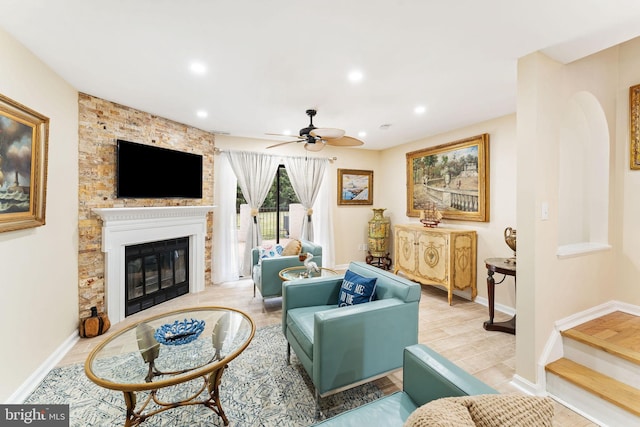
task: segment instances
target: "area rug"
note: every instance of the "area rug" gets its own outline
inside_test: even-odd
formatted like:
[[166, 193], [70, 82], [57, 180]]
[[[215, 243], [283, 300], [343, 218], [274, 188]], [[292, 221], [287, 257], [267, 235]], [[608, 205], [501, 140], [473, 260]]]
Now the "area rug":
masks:
[[[308, 426], [316, 423], [314, 390], [310, 379], [293, 353], [290, 366], [286, 364], [286, 344], [280, 324], [258, 329], [252, 341], [245, 351], [230, 363], [222, 378], [220, 392], [222, 406], [232, 426], [281, 426], [285, 427]], [[123, 393], [102, 388], [92, 382], [85, 376], [83, 363], [53, 369], [24, 403], [31, 404], [70, 404], [70, 426], [84, 427], [124, 425], [125, 411]], [[192, 405], [169, 410], [154, 416], [145, 421], [141, 426], [222, 426], [223, 422], [213, 411], [201, 405]], [[321, 411], [328, 417], [359, 406], [383, 396], [383, 392], [375, 385], [370, 383], [321, 399]]]

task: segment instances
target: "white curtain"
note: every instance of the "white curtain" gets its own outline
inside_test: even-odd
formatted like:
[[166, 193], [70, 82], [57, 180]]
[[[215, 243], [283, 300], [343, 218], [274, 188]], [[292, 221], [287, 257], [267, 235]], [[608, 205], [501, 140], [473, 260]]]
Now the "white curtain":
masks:
[[313, 213], [312, 209], [318, 195], [324, 177], [328, 162], [328, 159], [319, 158], [297, 157], [285, 157], [284, 163], [293, 188], [300, 202], [306, 210], [306, 218], [303, 222], [301, 236], [304, 240], [314, 241], [314, 232], [312, 219]]
[[248, 230], [243, 257], [241, 265], [241, 274], [249, 277], [251, 268], [251, 249], [258, 246], [262, 243], [262, 238], [258, 218], [259, 209], [266, 197], [272, 184], [276, 172], [279, 164], [278, 158], [272, 156], [259, 153], [239, 151], [225, 151], [226, 156], [238, 180], [238, 184], [251, 210], [251, 217], [252, 223]]
[[335, 266], [334, 235], [334, 231], [332, 219], [333, 206], [336, 206], [337, 201], [334, 196], [336, 193], [330, 184], [329, 173], [329, 168], [326, 168], [315, 204], [313, 205], [314, 213], [315, 233], [316, 237], [315, 242], [323, 247], [323, 266], [331, 268]]
[[214, 211], [213, 256], [212, 267], [213, 283], [217, 283], [238, 280], [240, 273], [240, 265], [238, 253], [237, 220], [236, 206], [237, 180], [226, 156], [220, 156], [216, 162], [214, 184], [214, 196], [217, 203], [216, 210]]

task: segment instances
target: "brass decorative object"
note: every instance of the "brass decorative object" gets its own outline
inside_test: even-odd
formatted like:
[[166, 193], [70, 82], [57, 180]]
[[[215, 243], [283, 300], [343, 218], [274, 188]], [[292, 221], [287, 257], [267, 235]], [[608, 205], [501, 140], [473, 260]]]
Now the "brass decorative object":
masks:
[[513, 250], [514, 255], [513, 257], [508, 259], [508, 261], [513, 262], [515, 265], [516, 261], [516, 230], [510, 227], [507, 227], [504, 231], [504, 236], [506, 244]]
[[387, 208], [373, 208], [373, 216], [368, 222], [368, 254], [366, 258], [367, 263], [386, 270], [390, 269], [391, 261], [389, 254], [390, 222], [389, 218], [382, 215]]

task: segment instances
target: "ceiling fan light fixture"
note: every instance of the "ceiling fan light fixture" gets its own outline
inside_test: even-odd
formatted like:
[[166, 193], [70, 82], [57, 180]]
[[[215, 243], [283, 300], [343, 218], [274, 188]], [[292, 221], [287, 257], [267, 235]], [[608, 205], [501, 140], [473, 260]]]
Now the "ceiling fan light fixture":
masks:
[[305, 150], [314, 152], [321, 151], [324, 147], [324, 141], [318, 140], [320, 141], [312, 142], [314, 143], [309, 142], [305, 143], [304, 146]]

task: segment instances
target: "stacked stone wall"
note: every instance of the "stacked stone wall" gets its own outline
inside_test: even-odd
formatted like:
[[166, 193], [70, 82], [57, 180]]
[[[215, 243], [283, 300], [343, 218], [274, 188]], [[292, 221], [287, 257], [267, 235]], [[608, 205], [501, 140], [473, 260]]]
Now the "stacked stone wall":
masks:
[[[89, 316], [91, 306], [97, 306], [100, 312], [105, 309], [105, 259], [101, 247], [102, 221], [91, 209], [98, 208], [128, 207], [189, 206], [213, 205], [213, 181], [215, 136], [211, 133], [89, 95], [79, 93], [79, 182], [78, 186], [79, 208], [79, 239], [78, 246], [79, 284], [79, 313], [81, 318]], [[116, 194], [116, 139], [124, 140], [203, 155], [203, 199], [117, 199]], [[213, 213], [209, 213], [207, 220], [205, 284], [211, 283], [211, 269]]]

